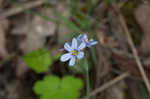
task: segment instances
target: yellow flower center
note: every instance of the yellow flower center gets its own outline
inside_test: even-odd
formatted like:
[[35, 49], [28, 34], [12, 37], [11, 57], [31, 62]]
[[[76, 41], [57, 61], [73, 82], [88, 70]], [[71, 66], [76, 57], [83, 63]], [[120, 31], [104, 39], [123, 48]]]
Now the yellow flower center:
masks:
[[75, 56], [79, 53], [77, 51], [73, 50], [72, 51], [73, 55]]
[[87, 44], [88, 42], [88, 38], [84, 41], [86, 41]]

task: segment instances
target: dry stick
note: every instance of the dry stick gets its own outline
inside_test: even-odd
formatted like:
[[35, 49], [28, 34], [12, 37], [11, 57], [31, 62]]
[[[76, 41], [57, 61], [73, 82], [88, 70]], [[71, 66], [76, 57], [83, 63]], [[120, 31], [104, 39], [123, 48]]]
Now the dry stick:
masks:
[[140, 72], [146, 86], [149, 93], [150, 95], [150, 86], [149, 81], [146, 75], [141, 62], [136, 49], [132, 39], [129, 31], [126, 24], [125, 20], [120, 11], [120, 10], [116, 4], [113, 4], [114, 9], [117, 13], [119, 18], [120, 23], [125, 33], [126, 33], [127, 39], [133, 53], [133, 55], [135, 59]]
[[41, 5], [45, 3], [45, 1], [43, 0], [39, 0], [35, 1], [29, 2], [28, 3], [21, 5], [16, 6], [18, 7], [11, 8], [7, 10], [5, 10], [1, 12], [0, 11], [1, 15], [0, 13], [0, 19], [7, 18], [7, 17], [15, 15], [22, 12], [26, 9], [30, 9]]
[[[96, 94], [101, 92], [105, 90], [113, 85], [118, 82], [126, 78], [130, 75], [128, 72], [126, 72], [117, 77], [105, 84], [91, 92], [90, 95], [91, 97], [96, 95]], [[86, 99], [86, 96], [85, 96], [80, 99]]]

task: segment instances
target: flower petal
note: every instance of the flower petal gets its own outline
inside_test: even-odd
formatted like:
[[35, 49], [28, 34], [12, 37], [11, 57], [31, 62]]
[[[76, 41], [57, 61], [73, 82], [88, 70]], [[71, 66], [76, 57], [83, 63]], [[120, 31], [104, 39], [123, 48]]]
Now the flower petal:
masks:
[[84, 40], [87, 39], [87, 35], [85, 34], [83, 34], [83, 38]]
[[79, 45], [78, 50], [81, 50], [86, 47], [86, 43], [83, 42]]
[[75, 38], [73, 38], [72, 43], [72, 49], [77, 49], [77, 39]]
[[94, 41], [89, 44], [94, 45], [98, 44], [98, 42], [96, 41]]
[[63, 55], [62, 55], [60, 59], [63, 63], [64, 62], [70, 59], [72, 55], [70, 54], [72, 53], [68, 53]]
[[89, 43], [85, 45], [88, 47], [89, 49], [92, 45]]
[[77, 38], [78, 41], [81, 41], [83, 35], [81, 33]]
[[93, 42], [95, 40], [91, 39], [90, 38], [89, 42]]
[[64, 49], [70, 52], [72, 51], [72, 50], [71, 46], [67, 43], [64, 44]]
[[84, 56], [84, 52], [78, 52], [77, 58], [80, 59], [82, 59]]
[[73, 66], [75, 63], [75, 57], [73, 55], [71, 59], [69, 62], [69, 66]]

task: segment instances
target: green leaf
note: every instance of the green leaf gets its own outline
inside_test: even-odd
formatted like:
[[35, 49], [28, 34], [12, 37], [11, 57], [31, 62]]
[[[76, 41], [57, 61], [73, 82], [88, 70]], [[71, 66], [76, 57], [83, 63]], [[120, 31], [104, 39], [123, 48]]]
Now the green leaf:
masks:
[[79, 25], [82, 30], [87, 31], [91, 29], [91, 27], [89, 23], [90, 23], [90, 19], [89, 21], [88, 17], [85, 17], [87, 16], [82, 13], [82, 12], [78, 12], [78, 14], [77, 12], [75, 17], [74, 15], [75, 21], [77, 21]]
[[74, 15], [78, 12], [79, 4], [79, 0], [70, 0], [69, 5], [69, 6], [71, 9], [71, 14]]
[[96, 52], [94, 47], [91, 47], [90, 52], [91, 52], [91, 56], [94, 63], [96, 63], [97, 58], [96, 57]]
[[56, 55], [52, 57], [53, 61], [58, 61], [60, 58], [62, 54], [60, 53], [56, 54]]
[[27, 65], [36, 72], [39, 73], [48, 71], [49, 67], [52, 63], [52, 58], [51, 60], [50, 52], [46, 49], [43, 48], [39, 50], [35, 50], [31, 52], [25, 54], [24, 59]]
[[65, 23], [68, 28], [69, 29], [74, 32], [80, 32], [81, 34], [81, 29], [69, 19], [64, 16], [59, 12], [57, 12], [56, 15], [59, 19]]
[[88, 0], [88, 14], [90, 14], [92, 10], [93, 4], [92, 0]]
[[34, 91], [36, 94], [46, 94], [48, 92], [49, 94], [49, 90], [51, 92], [52, 91], [53, 93], [53, 90], [57, 89], [58, 86], [60, 82], [60, 79], [58, 77], [54, 76], [47, 76], [43, 79], [45, 80], [39, 81], [38, 80], [35, 84]]
[[83, 86], [82, 80], [78, 78], [75, 78], [71, 76], [66, 76], [61, 79], [56, 76], [45, 76], [45, 78], [43, 80], [37, 81], [34, 85], [33, 89], [36, 94], [40, 96], [40, 99], [78, 99], [78, 98], [80, 95], [80, 91]]

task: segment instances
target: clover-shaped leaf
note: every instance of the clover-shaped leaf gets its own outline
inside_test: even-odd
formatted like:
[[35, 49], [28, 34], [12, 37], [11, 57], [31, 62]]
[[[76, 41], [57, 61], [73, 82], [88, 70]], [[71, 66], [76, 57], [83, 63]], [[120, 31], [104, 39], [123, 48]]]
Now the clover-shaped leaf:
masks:
[[61, 79], [56, 76], [45, 76], [45, 78], [43, 80], [37, 81], [34, 85], [33, 89], [36, 94], [40, 96], [40, 99], [78, 99], [78, 98], [80, 95], [80, 91], [83, 85], [82, 80], [78, 78], [75, 78], [71, 76], [66, 76]]
[[26, 54], [25, 53], [24, 59], [25, 61], [31, 69], [32, 69], [36, 72], [39, 73], [48, 71], [49, 67], [52, 63], [52, 59], [50, 55], [50, 52], [46, 49], [43, 48], [39, 50], [35, 50]]

